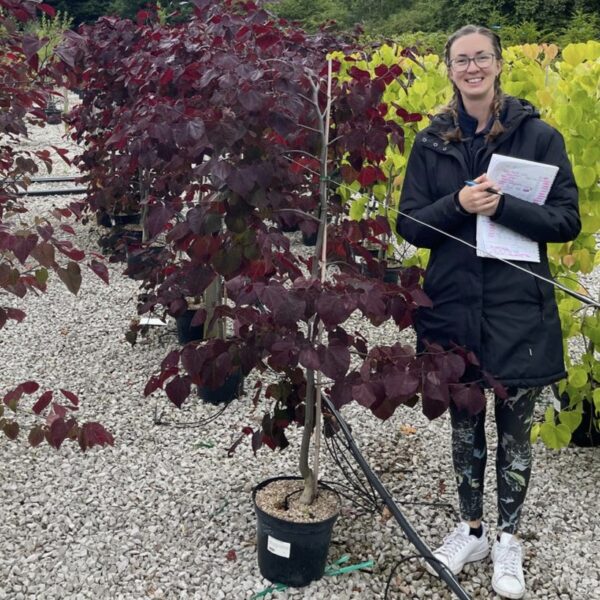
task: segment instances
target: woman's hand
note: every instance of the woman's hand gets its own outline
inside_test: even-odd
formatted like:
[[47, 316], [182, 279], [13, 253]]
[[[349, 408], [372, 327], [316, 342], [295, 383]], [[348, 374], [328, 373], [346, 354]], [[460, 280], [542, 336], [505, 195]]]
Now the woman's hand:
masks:
[[[467, 212], [473, 214], [480, 214], [484, 216], [492, 216], [496, 212], [500, 198], [500, 191], [494, 181], [488, 179], [485, 173], [474, 179], [476, 185], [472, 186], [467, 185], [461, 189], [458, 195], [458, 199], [463, 209]], [[489, 189], [497, 190], [497, 193], [490, 193]]]

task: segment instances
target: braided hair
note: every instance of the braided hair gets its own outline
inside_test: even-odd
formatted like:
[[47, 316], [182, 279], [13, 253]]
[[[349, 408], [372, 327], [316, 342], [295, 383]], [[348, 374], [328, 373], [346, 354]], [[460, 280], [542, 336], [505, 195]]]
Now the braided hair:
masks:
[[[445, 45], [444, 52], [444, 60], [448, 69], [451, 69], [450, 60], [450, 55], [451, 47], [458, 38], [472, 34], [480, 34], [486, 37], [491, 41], [492, 47], [496, 60], [502, 61], [502, 48], [500, 38], [496, 33], [489, 29], [481, 26], [471, 25], [466, 25], [455, 32], [449, 37]], [[500, 72], [494, 82], [494, 94], [492, 106], [492, 113], [494, 117], [492, 126], [485, 137], [486, 142], [492, 141], [502, 133], [505, 129], [502, 124], [500, 119], [505, 97], [500, 84]], [[453, 142], [462, 140], [462, 136], [458, 120], [458, 100], [460, 93], [453, 81], [453, 96], [449, 103], [440, 110], [451, 115], [454, 128], [442, 134], [442, 138], [446, 141]]]

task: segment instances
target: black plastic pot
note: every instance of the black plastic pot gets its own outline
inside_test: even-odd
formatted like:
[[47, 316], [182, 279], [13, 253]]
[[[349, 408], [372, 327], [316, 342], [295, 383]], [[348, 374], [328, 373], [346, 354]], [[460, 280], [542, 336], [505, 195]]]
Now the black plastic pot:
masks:
[[111, 218], [109, 214], [103, 210], [98, 210], [96, 213], [96, 221], [99, 226], [107, 227], [112, 227], [112, 223]]
[[126, 225], [139, 224], [141, 220], [141, 213], [123, 213], [121, 214], [114, 214], [110, 216], [112, 224], [117, 227]]
[[[253, 499], [257, 520], [257, 547], [259, 568], [262, 575], [270, 581], [285, 584], [291, 587], [302, 587], [323, 577], [334, 524], [337, 518], [337, 514], [324, 521], [313, 523], [297, 523], [283, 520], [266, 513], [256, 505], [256, 492], [275, 481], [282, 480], [298, 480], [302, 487], [302, 480], [297, 477], [276, 477], [264, 481], [253, 489]], [[320, 483], [320, 487], [329, 489]]]
[[62, 123], [62, 112], [58, 109], [53, 108], [45, 109], [46, 119], [46, 123], [54, 125]]
[[179, 343], [183, 345], [192, 341], [201, 340], [203, 337], [203, 324], [194, 326], [190, 325], [197, 311], [192, 309], [187, 309], [183, 315], [176, 317], [177, 335]]
[[243, 377], [241, 371], [238, 370], [227, 377], [223, 385], [215, 389], [204, 386], [198, 386], [198, 394], [205, 402], [216, 405], [231, 402], [234, 398], [239, 397], [243, 382]]
[[311, 234], [307, 234], [303, 232], [302, 235], [302, 241], [305, 246], [316, 246], [318, 234], [318, 232], [313, 233]]
[[386, 267], [384, 271], [383, 280], [384, 282], [389, 283], [398, 284], [400, 279], [400, 275], [406, 268], [398, 265], [397, 267]]

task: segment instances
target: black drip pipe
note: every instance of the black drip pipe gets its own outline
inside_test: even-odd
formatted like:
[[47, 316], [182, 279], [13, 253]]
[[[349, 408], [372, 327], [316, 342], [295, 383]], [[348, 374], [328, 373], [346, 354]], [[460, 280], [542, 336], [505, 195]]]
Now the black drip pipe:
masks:
[[[80, 180], [82, 176], [58, 176], [54, 177], [36, 177], [28, 178], [29, 182], [34, 183], [49, 183], [64, 182], [75, 181]], [[17, 183], [24, 181], [21, 179], [7, 179], [3, 182], [12, 184]]]
[[29, 197], [34, 196], [41, 196], [64, 195], [70, 195], [83, 194], [87, 193], [87, 189], [79, 187], [77, 188], [67, 188], [53, 189], [31, 190], [26, 191], [15, 194], [20, 197], [25, 196]]
[[433, 557], [431, 551], [404, 516], [393, 498], [371, 468], [357, 446], [347, 425], [338, 411], [328, 398], [324, 395], [323, 400], [336, 419], [347, 441], [350, 450], [366, 477], [388, 508], [410, 541], [431, 566], [460, 600], [471, 600], [469, 595], [463, 589], [449, 570]]

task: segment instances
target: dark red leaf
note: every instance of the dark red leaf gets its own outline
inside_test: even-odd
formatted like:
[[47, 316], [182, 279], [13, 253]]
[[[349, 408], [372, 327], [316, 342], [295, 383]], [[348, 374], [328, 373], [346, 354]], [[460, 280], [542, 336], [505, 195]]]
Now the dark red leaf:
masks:
[[319, 350], [319, 356], [321, 360], [321, 371], [328, 377], [335, 380], [342, 378], [347, 373], [350, 363], [350, 352], [348, 347], [343, 343], [336, 339], [332, 339], [328, 347], [321, 347]]
[[15, 236], [12, 246], [13, 253], [20, 262], [24, 265], [26, 260], [36, 245], [38, 238], [35, 234], [30, 234], [25, 237], [19, 236]]
[[361, 383], [363, 384], [352, 386], [352, 396], [356, 402], [369, 409], [377, 400], [374, 390], [371, 384], [365, 383]]
[[53, 393], [50, 389], [42, 394], [36, 403], [32, 407], [33, 412], [39, 415], [47, 408], [51, 401], [53, 396]]
[[56, 13], [56, 12], [55, 8], [48, 4], [44, 3], [41, 3], [37, 5], [39, 9], [51, 17], [55, 17]]
[[94, 259], [88, 265], [91, 270], [107, 284], [109, 284], [109, 274], [108, 269], [105, 264]]
[[383, 381], [387, 397], [393, 398], [399, 396], [403, 396], [405, 397], [414, 395], [417, 391], [419, 386], [419, 378], [412, 372], [408, 369], [394, 369], [384, 375]]
[[37, 391], [40, 387], [38, 383], [34, 381], [28, 381], [21, 384], [21, 387], [24, 393], [29, 394], [31, 394]]
[[276, 34], [274, 29], [274, 32], [269, 32], [259, 36], [256, 39], [256, 44], [263, 50], [267, 49], [281, 40], [280, 36]]
[[164, 86], [168, 84], [172, 81], [174, 76], [174, 72], [172, 68], [167, 68], [160, 78], [160, 84]]
[[160, 377], [152, 376], [147, 382], [143, 392], [145, 397], [149, 396], [157, 389], [161, 387], [162, 383]]
[[53, 402], [52, 405], [52, 410], [49, 416], [49, 421], [52, 422], [55, 420], [55, 417], [64, 418], [67, 414], [67, 408], [63, 405]]
[[64, 441], [68, 436], [70, 428], [64, 420], [63, 418], [57, 418], [51, 423], [50, 427], [46, 430], [45, 435], [47, 442], [53, 447], [58, 450]]
[[421, 288], [416, 288], [410, 291], [410, 295], [414, 303], [418, 306], [426, 307], [431, 308], [433, 307], [433, 303]]
[[61, 388], [60, 390], [63, 395], [68, 399], [69, 399], [74, 406], [78, 406], [79, 404], [79, 400], [77, 396], [73, 393], [69, 391], [65, 390]]
[[189, 375], [193, 377], [199, 374], [204, 363], [204, 355], [200, 353], [196, 347], [192, 345], [188, 345], [181, 351], [181, 364]]
[[233, 549], [232, 549], [228, 551], [226, 555], [226, 559], [229, 561], [236, 561], [237, 559], [237, 555], [235, 550]]
[[54, 243], [56, 247], [61, 253], [67, 256], [74, 261], [81, 261], [85, 257], [85, 253], [81, 250], [72, 246], [74, 245], [69, 241], [61, 240]]
[[61, 148], [51, 145], [52, 149], [53, 148], [66, 164], [71, 165], [71, 161], [68, 158], [68, 151], [65, 149]]
[[14, 320], [18, 322], [22, 322], [26, 316], [25, 312], [21, 310], [12, 308], [7, 308], [6, 311], [6, 318]]
[[173, 213], [172, 208], [169, 207], [162, 203], [158, 203], [149, 207], [149, 213], [146, 221], [146, 225], [148, 229], [148, 235], [152, 238], [163, 232]]
[[65, 224], [61, 224], [60, 228], [64, 231], [72, 235], [75, 235], [75, 231], [71, 225]]
[[310, 369], [316, 370], [320, 368], [320, 363], [319, 356], [316, 350], [310, 346], [306, 345], [300, 352], [299, 357], [299, 361], [305, 368]]
[[479, 385], [475, 384], [456, 384], [450, 386], [451, 396], [456, 406], [461, 410], [467, 411], [469, 415], [474, 415], [479, 413], [485, 408], [486, 402], [485, 394]]
[[3, 399], [4, 404], [8, 406], [11, 410], [16, 411], [16, 407], [18, 402], [23, 394], [23, 390], [21, 384], [6, 394]]
[[165, 391], [169, 399], [174, 404], [179, 408], [190, 394], [190, 381], [188, 377], [175, 376], [165, 387]]
[[106, 430], [100, 423], [94, 422], [87, 422], [80, 429], [78, 437], [79, 445], [83, 451], [94, 446], [114, 445], [114, 438], [111, 433]]

